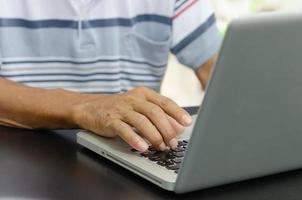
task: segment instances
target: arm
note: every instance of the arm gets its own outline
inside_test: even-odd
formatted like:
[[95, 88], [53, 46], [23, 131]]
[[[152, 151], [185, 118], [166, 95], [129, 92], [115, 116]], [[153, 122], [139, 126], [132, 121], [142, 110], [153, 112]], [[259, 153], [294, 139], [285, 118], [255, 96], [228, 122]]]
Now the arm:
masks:
[[196, 74], [198, 78], [199, 79], [202, 86], [202, 87], [204, 91], [206, 87], [211, 74], [212, 70], [217, 58], [217, 56], [216, 55], [211, 58], [204, 64], [195, 71]]
[[71, 120], [72, 112], [72, 105], [79, 103], [84, 99], [90, 97], [87, 95], [80, 95], [62, 90], [46, 90], [29, 87], [1, 78], [0, 81], [0, 124], [13, 127], [30, 129], [45, 128], [51, 129], [62, 128], [74, 128], [78, 126]]
[[[0, 124], [8, 126], [31, 129], [44, 128], [48, 129], [65, 128], [81, 128], [89, 130], [97, 134], [108, 137], [113, 137], [118, 135], [133, 147], [140, 151], [145, 151], [148, 147], [143, 138], [146, 138], [152, 144], [163, 151], [168, 146], [175, 148], [177, 145], [175, 138], [178, 132], [191, 123], [191, 119], [188, 114], [171, 100], [145, 88], [139, 88], [122, 94], [110, 95], [81, 94], [60, 89], [48, 90], [29, 87], [1, 78], [0, 79]], [[133, 132], [132, 126], [139, 130], [140, 134]]]

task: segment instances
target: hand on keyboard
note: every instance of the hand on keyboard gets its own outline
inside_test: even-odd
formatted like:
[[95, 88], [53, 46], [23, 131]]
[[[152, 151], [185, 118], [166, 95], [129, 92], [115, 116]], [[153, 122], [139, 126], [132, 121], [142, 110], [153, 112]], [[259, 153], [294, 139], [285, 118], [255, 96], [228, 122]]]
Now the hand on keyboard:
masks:
[[[173, 149], [168, 149], [165, 151], [158, 151], [153, 147], [151, 145], [147, 151], [143, 153], [140, 153], [140, 155], [156, 163], [157, 164], [166, 168], [169, 170], [173, 170], [176, 173], [178, 173], [179, 168], [185, 154], [185, 151], [188, 143], [187, 139], [182, 141], [178, 141], [178, 147], [172, 150]], [[133, 152], [136, 152], [136, 149], [132, 149]]]

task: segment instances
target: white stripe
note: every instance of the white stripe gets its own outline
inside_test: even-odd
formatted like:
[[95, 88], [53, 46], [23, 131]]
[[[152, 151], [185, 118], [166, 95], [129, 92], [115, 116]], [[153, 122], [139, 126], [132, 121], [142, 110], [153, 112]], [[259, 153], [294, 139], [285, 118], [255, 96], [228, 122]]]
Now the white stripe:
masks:
[[[77, 20], [78, 18], [77, 14], [74, 9], [70, 0], [4, 0], [0, 0], [0, 17], [5, 18], [19, 18], [31, 20], [54, 19]], [[171, 16], [173, 11], [174, 5], [175, 0], [115, 0], [96, 0], [97, 2], [93, 8], [89, 13], [87, 17], [90, 19], [94, 19], [123, 18], [131, 18], [141, 14], [155, 14], [167, 16]]]
[[[176, 45], [185, 38], [189, 35], [197, 28], [207, 20], [213, 13], [213, 8], [209, 0], [199, 0], [196, 4], [183, 13], [173, 21], [173, 42], [172, 46]], [[190, 23], [186, 22], [190, 21]]]
[[[109, 90], [108, 92], [108, 90], [92, 89], [83, 89], [69, 88], [65, 88], [65, 90], [67, 90], [80, 93], [96, 93], [96, 92], [101, 94], [102, 93], [111, 92], [120, 93], [121, 91], [121, 89]], [[52, 89], [51, 87], [50, 89]]]
[[26, 85], [34, 87], [45, 88], [45, 89], [56, 88], [61, 88], [82, 89], [84, 88], [88, 90], [114, 90], [123, 88], [124, 89], [129, 89], [134, 87], [143, 86], [154, 88], [159, 87], [159, 83], [143, 83], [145, 84], [139, 83], [132, 83], [131, 81], [131, 85], [129, 85], [129, 81], [122, 81], [118, 82], [111, 82], [114, 84], [109, 84], [105, 82], [89, 82], [84, 84], [82, 83], [75, 83], [61, 82], [45, 83], [26, 83]]
[[11, 68], [6, 69], [2, 69], [0, 72], [1, 75], [6, 76], [14, 75], [19, 74], [51, 74], [49, 73], [74, 74], [84, 75], [88, 74], [105, 73], [125, 73], [123, 74], [131, 73], [142, 74], [142, 76], [163, 76], [165, 72], [166, 71], [158, 72], [159, 73], [150, 72], [150, 70], [131, 69], [123, 68], [122, 70], [116, 69], [118, 68], [112, 69], [103, 69], [105, 68], [97, 69], [84, 69], [80, 70], [70, 69], [64, 69], [60, 67], [61, 68], [30, 68], [32, 69], [23, 68], [9, 69]]
[[151, 68], [151, 66], [139, 64], [141, 65], [129, 63], [131, 64], [122, 63], [124, 64], [114, 63], [98, 63], [94, 65], [76, 65], [65, 63], [64, 64], [58, 63], [49, 63], [33, 64], [30, 63], [26, 64], [22, 64], [2, 65], [1, 67], [0, 74], [7, 75], [19, 74], [40, 73], [70, 73], [84, 74], [97, 73], [113, 73], [123, 71], [131, 73], [138, 73], [154, 75], [161, 76], [165, 74], [166, 68]]
[[[104, 87], [109, 88], [114, 88], [121, 85], [120, 84], [119, 81], [111, 82], [104, 82], [94, 81], [82, 83], [72, 82], [61, 82], [59, 81], [55, 82], [29, 82], [24, 84], [37, 85], [39, 85], [44, 88], [47, 87], [47, 88], [50, 87], [50, 88], [55, 87], [61, 87], [63, 88], [72, 86], [78, 88], [84, 87], [88, 87], [91, 85], [96, 85], [100, 87], [101, 90], [103, 86]], [[13, 81], [18, 82], [15, 78], [8, 79]]]
[[[43, 56], [37, 57], [4, 57], [2, 60], [2, 62], [14, 62], [41, 61], [55, 61], [60, 60], [58, 61], [73, 62], [92, 62], [102, 60], [117, 60], [121, 59], [128, 60], [136, 62], [149, 62], [144, 59], [134, 58], [126, 56], [118, 55], [119, 56], [116, 55], [112, 56], [100, 56], [92, 58], [78, 58], [58, 57], [41, 57]], [[154, 60], [151, 64], [160, 66], [163, 65], [167, 64], [166, 62], [164, 63], [154, 62]], [[126, 61], [116, 61], [119, 62], [128, 62]], [[137, 63], [132, 63], [131, 61], [131, 64], [135, 64]], [[111, 63], [109, 62], [104, 62], [107, 63]]]
[[[108, 89], [110, 90], [106, 89], [100, 89], [100, 87], [98, 86], [94, 88], [93, 87], [91, 88], [80, 88], [68, 87], [64, 89], [72, 91], [76, 92], [85, 93], [94, 93], [96, 92], [101, 93], [106, 91], [109, 92], [107, 91], [114, 92], [120, 92], [122, 90], [126, 90], [128, 91], [133, 89], [139, 86], [130, 86], [122, 89], [122, 88]], [[157, 86], [148, 86], [148, 88], [153, 89], [157, 91], [159, 91], [160, 88]], [[51, 89], [53, 88], [48, 88]]]
[[[26, 76], [12, 77], [14, 80], [19, 82], [24, 81], [38, 81], [57, 80], [77, 81], [85, 81], [94, 82], [88, 80], [95, 79], [105, 80], [116, 79], [120, 79], [127, 78], [139, 81], [161, 81], [157, 78], [151, 77], [141, 76], [129, 75], [119, 74], [117, 75], [95, 75], [86, 77], [72, 76], [61, 75], [51, 76]], [[113, 83], [110, 81], [108, 81], [108, 83]]]

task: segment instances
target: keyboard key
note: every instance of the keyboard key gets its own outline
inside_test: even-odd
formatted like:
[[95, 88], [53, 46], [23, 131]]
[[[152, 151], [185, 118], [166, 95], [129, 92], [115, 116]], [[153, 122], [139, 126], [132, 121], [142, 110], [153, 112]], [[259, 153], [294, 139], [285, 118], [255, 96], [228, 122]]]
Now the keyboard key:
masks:
[[157, 149], [155, 147], [151, 146], [147, 149], [150, 151], [157, 151]]
[[173, 152], [174, 156], [180, 158], [180, 157], [184, 157], [184, 152], [174, 152], [174, 154]]
[[[168, 149], [165, 151], [158, 151], [155, 147], [151, 146], [150, 146], [146, 152], [140, 153], [141, 156], [159, 165], [168, 169], [168, 170], [172, 170], [176, 173], [178, 173], [178, 170], [183, 159], [186, 148], [186, 147], [188, 143], [186, 140], [183, 140], [178, 142], [178, 147], [174, 149]], [[132, 152], [138, 152], [134, 149], [131, 149]]]
[[166, 152], [162, 152], [161, 156], [160, 156], [162, 160], [165, 160], [172, 159], [174, 155], [173, 154], [171, 151], [164, 151]]
[[160, 161], [161, 160], [160, 157], [156, 156], [152, 156], [148, 157], [150, 159], [148, 160], [155, 161]]
[[144, 152], [139, 154], [142, 155], [140, 156], [147, 157], [148, 156], [149, 152]]
[[173, 161], [173, 160], [167, 160], [165, 163], [166, 167], [167, 166], [175, 164]]
[[185, 144], [181, 141], [178, 141], [178, 147], [180, 147], [184, 145]]
[[175, 164], [167, 166], [167, 169], [172, 170], [177, 170], [181, 167], [180, 166], [179, 164]]
[[174, 158], [173, 161], [175, 163], [181, 163], [182, 161], [182, 159], [180, 158]]
[[165, 166], [166, 164], [166, 162], [164, 161], [158, 161], [157, 164], [161, 166]]
[[182, 147], [178, 147], [174, 149], [171, 151], [178, 152], [182, 152], [186, 150]]
[[131, 151], [134, 152], [138, 152], [136, 149], [132, 148]]

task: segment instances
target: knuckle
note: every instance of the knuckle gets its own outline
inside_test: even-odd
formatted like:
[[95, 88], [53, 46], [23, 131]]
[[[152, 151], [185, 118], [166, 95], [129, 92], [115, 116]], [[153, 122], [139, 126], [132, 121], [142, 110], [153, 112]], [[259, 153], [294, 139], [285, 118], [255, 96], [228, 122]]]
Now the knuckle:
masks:
[[126, 93], [124, 93], [121, 99], [122, 100], [124, 104], [132, 105], [133, 106], [135, 105], [140, 101], [145, 99], [146, 93], [142, 91], [140, 91], [142, 90], [137, 88], [135, 89], [130, 91]]
[[164, 98], [161, 102], [161, 106], [165, 108], [171, 105], [172, 103], [173, 105], [173, 101], [168, 98]]
[[120, 130], [119, 129], [119, 127], [118, 129], [120, 121], [115, 119], [116, 120], [112, 120], [109, 125], [110, 127], [116, 131]]
[[106, 131], [104, 133], [108, 136], [114, 136], [119, 135], [121, 134], [120, 125], [120, 121], [118, 120], [114, 120], [109, 123], [108, 124], [107, 128], [104, 130], [102, 131]]
[[151, 143], [156, 146], [159, 146], [162, 142], [163, 144], [163, 140], [160, 138], [153, 140]]
[[186, 115], [186, 111], [185, 111], [181, 109], [179, 109], [179, 110], [175, 112], [177, 119], [182, 119], [180, 118], [184, 115]]
[[133, 135], [132, 134], [129, 138], [129, 143], [132, 143], [129, 145], [136, 146], [137, 146], [140, 141], [140, 138], [137, 137]]
[[162, 111], [162, 109], [156, 106], [152, 106], [149, 112], [149, 115], [153, 117], [155, 117], [159, 115]]
[[163, 141], [162, 137], [161, 137], [158, 135], [153, 135], [151, 139], [150, 140], [151, 143], [156, 146], [159, 146]]
[[171, 139], [176, 137], [176, 131], [171, 127], [167, 127], [165, 131], [164, 132], [163, 137], [164, 137], [166, 141], [170, 141]]
[[149, 89], [145, 87], [141, 86], [137, 88], [136, 87], [136, 91], [139, 93], [145, 94], [149, 93]]
[[112, 121], [114, 118], [114, 114], [110, 112], [109, 112], [105, 114], [104, 117], [104, 121], [105, 123], [112, 122]]
[[137, 117], [136, 120], [136, 124], [140, 125], [138, 126], [143, 126], [149, 121], [147, 117], [143, 115], [141, 115]]
[[125, 104], [133, 106], [136, 105], [138, 100], [137, 101], [137, 96], [135, 95], [130, 94], [132, 95], [127, 95], [125, 99], [124, 98], [124, 102]]
[[124, 113], [127, 113], [131, 106], [127, 102], [127, 100], [123, 98], [124, 99], [121, 99], [117, 102], [112, 103], [111, 107], [108, 111], [109, 114], [110, 112], [111, 117], [116, 118], [118, 116], [122, 116], [126, 114]]
[[172, 132], [167, 132], [166, 136], [165, 134], [165, 138], [168, 142], [169, 141], [174, 138], [176, 137], [176, 135], [175, 131], [170, 131]]
[[117, 115], [113, 112], [106, 112], [108, 113], [104, 114], [102, 121], [103, 121], [104, 127], [104, 128], [108, 129], [109, 128], [113, 128], [117, 125], [118, 119]]

